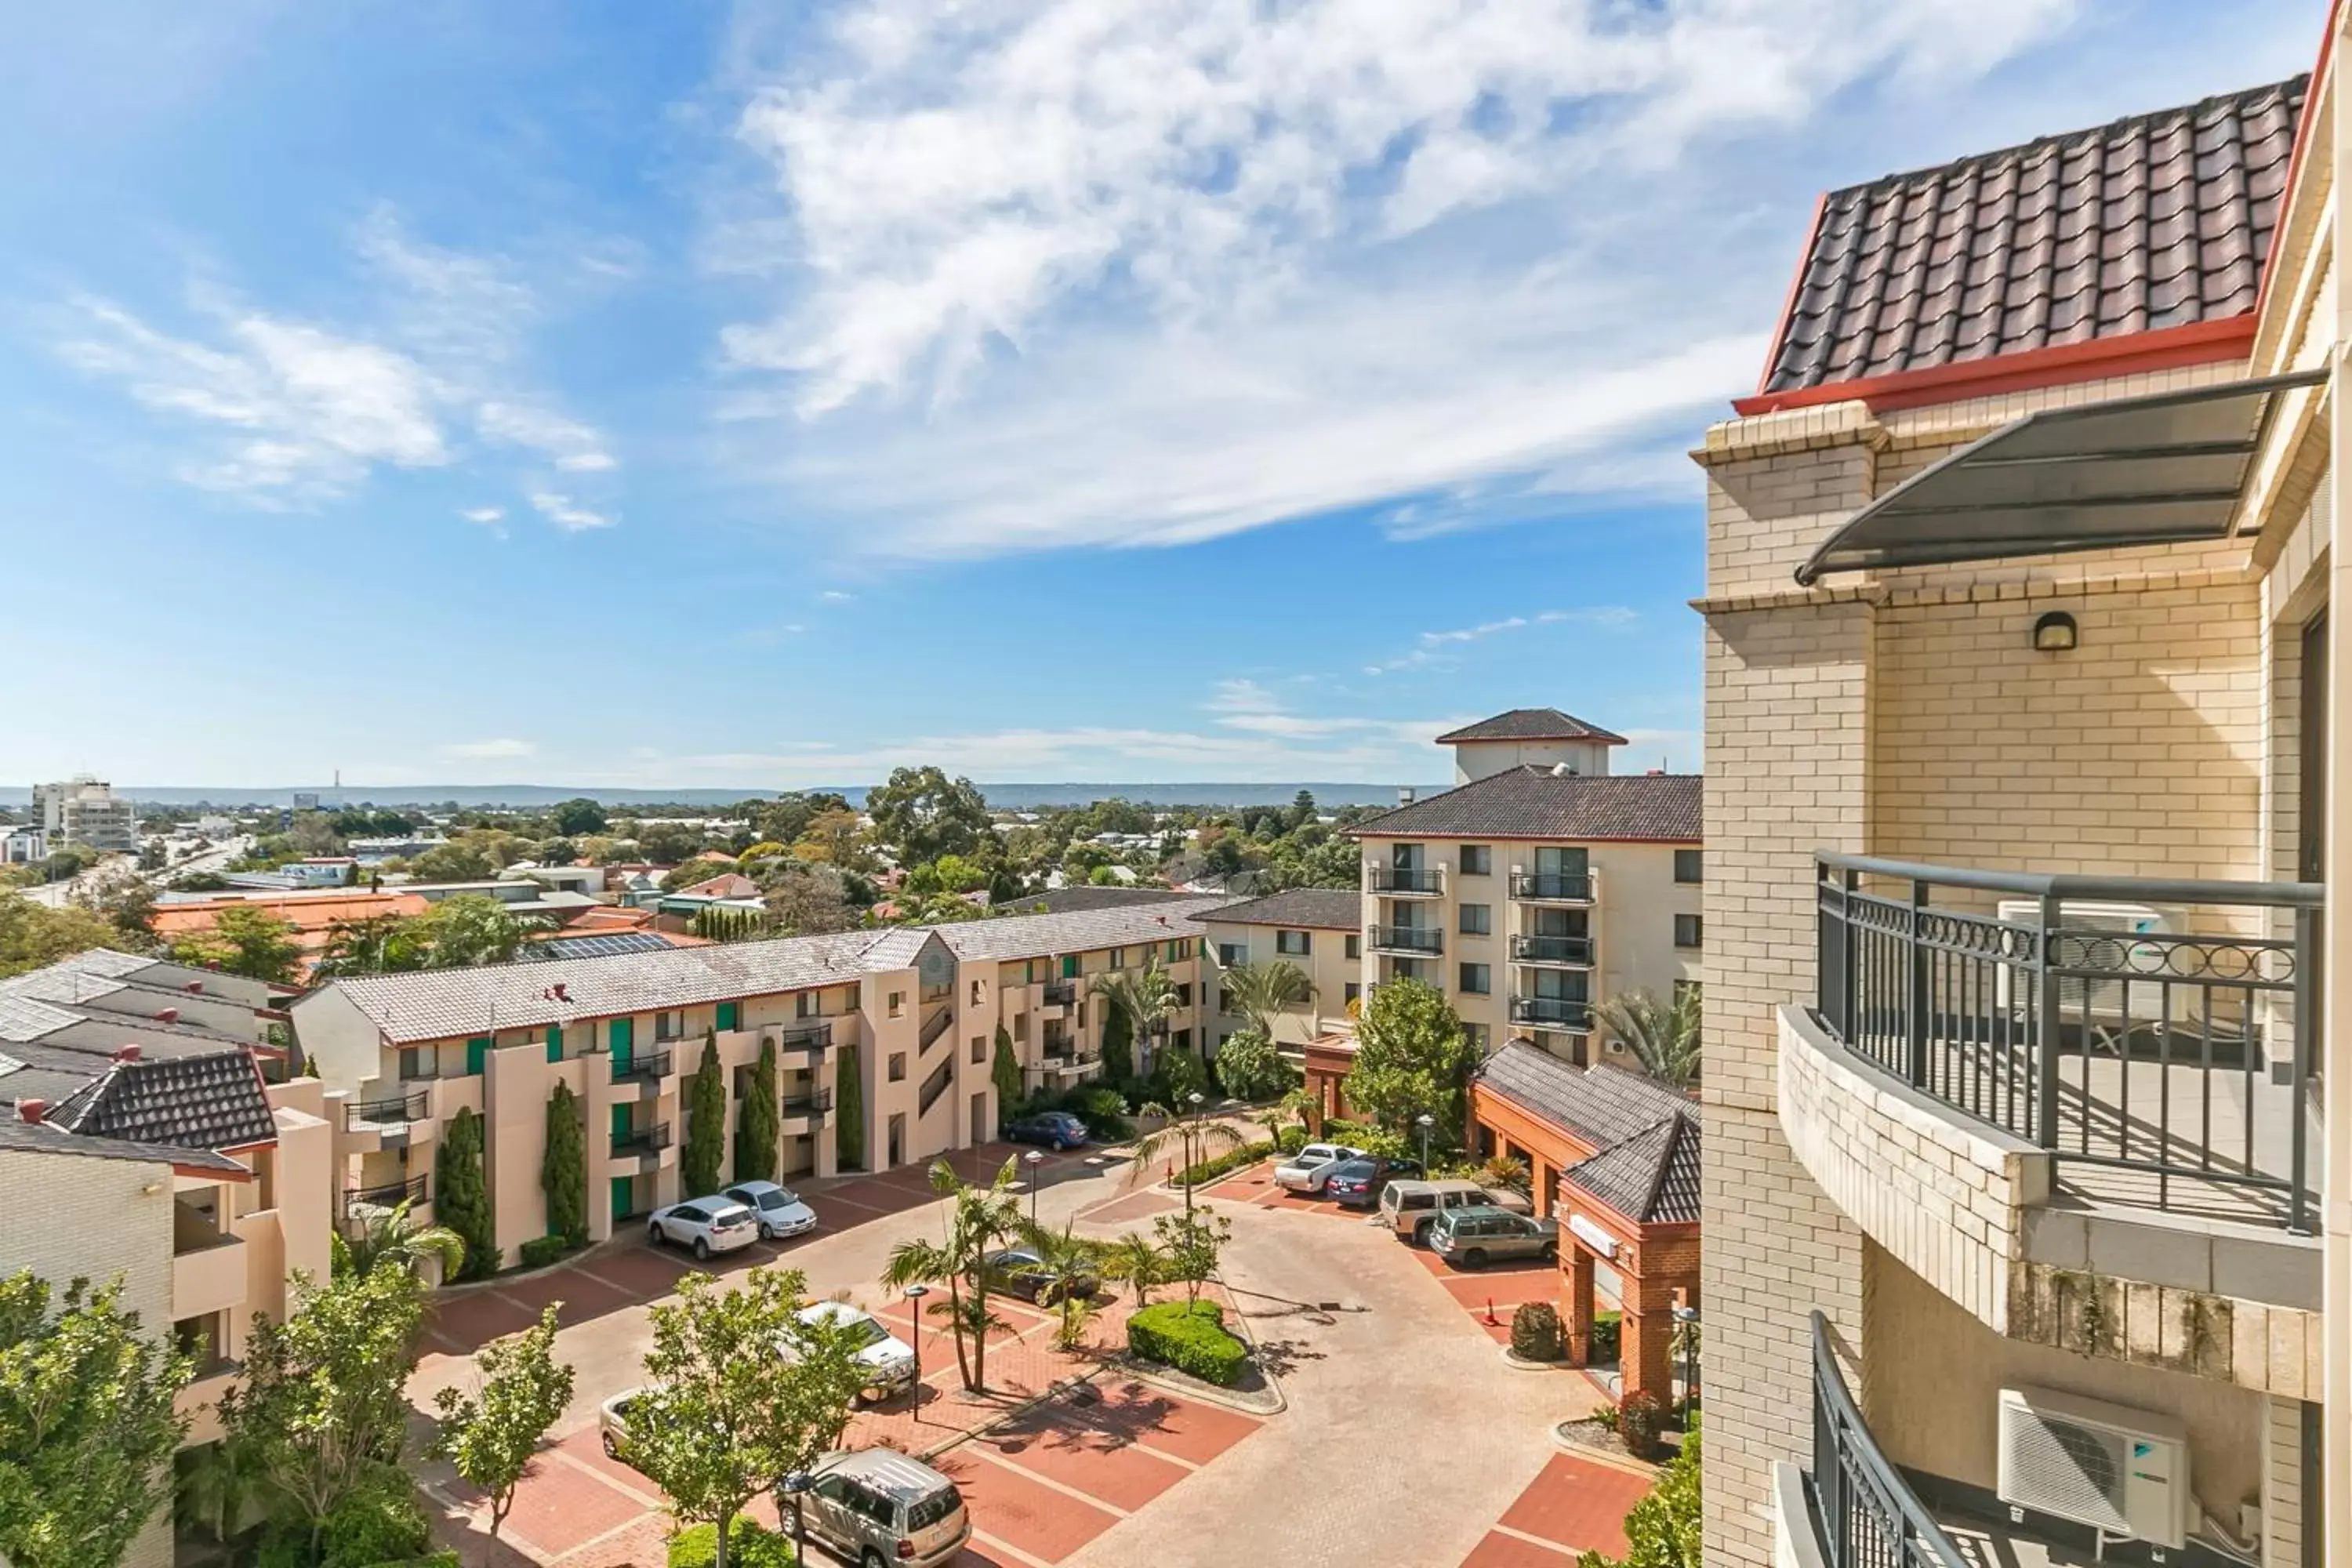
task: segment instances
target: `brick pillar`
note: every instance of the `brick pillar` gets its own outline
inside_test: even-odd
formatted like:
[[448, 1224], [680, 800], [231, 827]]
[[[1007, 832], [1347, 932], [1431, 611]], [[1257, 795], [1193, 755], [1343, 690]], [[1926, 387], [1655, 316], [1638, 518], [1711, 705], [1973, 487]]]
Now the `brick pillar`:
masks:
[[1570, 1245], [1561, 1256], [1561, 1315], [1568, 1345], [1568, 1360], [1570, 1366], [1582, 1367], [1588, 1363], [1594, 1311], [1595, 1272], [1591, 1256], [1580, 1247]]
[[1623, 1311], [1621, 1323], [1621, 1367], [1623, 1394], [1643, 1390], [1656, 1396], [1663, 1405], [1673, 1405], [1672, 1342], [1674, 1324], [1670, 1307], [1637, 1311], [1629, 1306]]

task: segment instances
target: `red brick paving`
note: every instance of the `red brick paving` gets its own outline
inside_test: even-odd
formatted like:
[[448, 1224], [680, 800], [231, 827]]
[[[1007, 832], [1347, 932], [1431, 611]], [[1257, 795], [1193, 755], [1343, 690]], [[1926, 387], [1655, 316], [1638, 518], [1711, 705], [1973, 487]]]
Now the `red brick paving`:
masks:
[[1208, 1464], [1260, 1426], [1258, 1418], [1219, 1406], [1182, 1400], [1152, 1385], [1131, 1379], [1103, 1378], [1093, 1385], [1102, 1401], [1086, 1413], [1091, 1422], [1116, 1426], [1149, 1447], [1201, 1465]]
[[1578, 1560], [1574, 1554], [1536, 1544], [1491, 1530], [1463, 1562], [1462, 1568], [1569, 1568]]
[[575, 1465], [560, 1451], [540, 1456], [517, 1490], [505, 1531], [551, 1557], [575, 1550], [640, 1518], [647, 1510], [645, 1501], [622, 1492], [598, 1474]]
[[977, 1531], [1048, 1563], [1066, 1558], [1118, 1521], [1118, 1515], [1051, 1488], [1031, 1475], [967, 1445], [932, 1460], [933, 1465], [955, 1480], [964, 1496]]
[[617, 1249], [587, 1260], [583, 1268], [637, 1300], [648, 1300], [669, 1293], [692, 1265], [647, 1246]]
[[554, 1271], [499, 1287], [498, 1294], [524, 1305], [535, 1315], [548, 1305], [562, 1301], [560, 1321], [566, 1328], [636, 1303], [640, 1298], [582, 1268]]
[[652, 1481], [624, 1462], [607, 1457], [603, 1450], [598, 1428], [593, 1426], [572, 1434], [556, 1444], [555, 1448], [579, 1466], [592, 1470], [614, 1484], [651, 1499], [658, 1499], [658, 1489]]
[[430, 1335], [460, 1354], [479, 1347], [491, 1340], [530, 1327], [538, 1314], [496, 1290], [480, 1290], [432, 1303], [429, 1329]]
[[965, 1447], [985, 1448], [997, 1458], [1061, 1485], [1091, 1495], [1125, 1512], [1139, 1510], [1191, 1473], [1192, 1467], [1137, 1444], [1125, 1435], [1075, 1424], [1082, 1418], [1079, 1412], [1056, 1410], [1053, 1413], [1036, 1412], [994, 1429]]
[[1504, 1527], [1574, 1550], [1596, 1550], [1614, 1557], [1627, 1551], [1622, 1523], [1625, 1512], [1649, 1490], [1650, 1479], [1626, 1469], [1566, 1454], [1556, 1454], [1499, 1522]]

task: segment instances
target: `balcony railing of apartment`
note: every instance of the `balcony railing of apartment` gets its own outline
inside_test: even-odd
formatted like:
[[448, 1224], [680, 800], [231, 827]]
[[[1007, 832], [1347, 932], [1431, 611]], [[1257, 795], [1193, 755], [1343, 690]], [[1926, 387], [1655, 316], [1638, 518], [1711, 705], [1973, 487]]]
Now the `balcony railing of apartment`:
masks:
[[950, 1085], [953, 1078], [954, 1060], [951, 1055], [940, 1063], [926, 1079], [921, 1087], [919, 1097], [919, 1115], [928, 1113]]
[[1442, 871], [1437, 868], [1405, 868], [1375, 863], [1368, 866], [1369, 884], [1374, 892], [1388, 894], [1434, 895], [1443, 892]]
[[426, 1091], [418, 1090], [408, 1094], [363, 1102], [349, 1101], [344, 1102], [344, 1126], [347, 1131], [364, 1125], [380, 1127], [403, 1125], [425, 1119], [429, 1096]]
[[1511, 896], [1516, 900], [1547, 901], [1591, 901], [1592, 897], [1592, 880], [1590, 873], [1514, 872], [1510, 879]]
[[614, 1061], [612, 1076], [613, 1081], [636, 1081], [659, 1079], [669, 1075], [673, 1053], [664, 1050]]
[[2090, 1201], [2188, 1212], [2309, 1233], [2315, 1215], [2314, 1042], [2322, 885], [2038, 875], [1927, 866], [1822, 852], [1817, 858], [1819, 941], [1817, 1013], [1847, 1049], [1958, 1112], [2050, 1152], [2055, 1181]]
[[919, 1037], [919, 1055], [925, 1053], [946, 1034], [953, 1023], [954, 1009], [951, 1004], [941, 1006], [922, 1023]]
[[345, 1194], [346, 1213], [353, 1205], [368, 1205], [388, 1209], [396, 1207], [403, 1203], [417, 1204], [425, 1200], [427, 1187], [426, 1177], [420, 1175], [409, 1179], [349, 1189]]
[[1045, 1005], [1068, 1005], [1075, 1002], [1076, 992], [1076, 982], [1065, 980], [1045, 983], [1043, 987], [1042, 997]]
[[1516, 962], [1589, 966], [1592, 963], [1592, 940], [1588, 936], [1521, 934], [1511, 937], [1511, 955]]
[[1370, 931], [1370, 945], [1374, 950], [1426, 954], [1442, 954], [1444, 931], [1441, 928], [1373, 925]]
[[831, 1044], [833, 1025], [831, 1020], [814, 1020], [785, 1026], [777, 1031], [776, 1038], [779, 1048], [787, 1051], [825, 1047]]
[[821, 1118], [831, 1112], [835, 1092], [830, 1087], [795, 1093], [787, 1092], [781, 1101], [781, 1112], [786, 1116], [813, 1116]]
[[1536, 995], [1515, 994], [1509, 998], [1508, 1013], [1511, 1022], [1541, 1027], [1582, 1032], [1591, 1029], [1591, 1011], [1589, 1001]]
[[1933, 1518], [1901, 1473], [1879, 1449], [1846, 1386], [1832, 1352], [1826, 1319], [1817, 1310], [1812, 1314], [1813, 1455], [1808, 1489], [1814, 1531], [1828, 1568], [1969, 1568], [1957, 1543]]
[[673, 1135], [670, 1124], [662, 1123], [633, 1129], [625, 1133], [615, 1133], [611, 1140], [611, 1154], [615, 1157], [657, 1153], [670, 1146]]

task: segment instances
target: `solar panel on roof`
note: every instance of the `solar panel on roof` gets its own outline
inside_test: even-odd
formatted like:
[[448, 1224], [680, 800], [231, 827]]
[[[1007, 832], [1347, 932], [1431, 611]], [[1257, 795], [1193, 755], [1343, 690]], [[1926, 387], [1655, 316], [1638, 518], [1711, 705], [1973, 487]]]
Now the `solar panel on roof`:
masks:
[[520, 952], [522, 957], [544, 960], [564, 960], [611, 956], [639, 952], [669, 951], [671, 944], [656, 933], [639, 931], [556, 938], [525, 947]]

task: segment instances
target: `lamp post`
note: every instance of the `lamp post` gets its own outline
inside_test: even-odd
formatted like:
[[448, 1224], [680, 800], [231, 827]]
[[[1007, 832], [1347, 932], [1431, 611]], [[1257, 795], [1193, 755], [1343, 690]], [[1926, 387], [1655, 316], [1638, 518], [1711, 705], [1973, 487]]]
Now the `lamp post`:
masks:
[[1037, 1228], [1038, 1221], [1037, 1198], [1040, 1171], [1045, 1156], [1039, 1150], [1032, 1149], [1022, 1157], [1028, 1170], [1032, 1229]]
[[913, 1354], [913, 1383], [909, 1392], [915, 1417], [919, 1420], [922, 1382], [920, 1353], [920, 1328], [923, 1299], [929, 1294], [929, 1287], [918, 1281], [906, 1287], [904, 1294], [912, 1305], [912, 1321], [911, 1347]]
[[[1181, 1118], [1181, 1142], [1183, 1149], [1187, 1171], [1198, 1162], [1194, 1142], [1197, 1132], [1197, 1121], [1204, 1102], [1204, 1096], [1200, 1090], [1192, 1090], [1185, 1097], [1188, 1109]], [[1192, 1183], [1188, 1179], [1184, 1184], [1185, 1210], [1188, 1223], [1193, 1209]]]
[[1686, 1428], [1696, 1391], [1698, 1310], [1689, 1305], [1675, 1305], [1673, 1310], [1673, 1316], [1682, 1333], [1685, 1364], [1683, 1410], [1685, 1424]]
[[804, 1522], [803, 1506], [804, 1495], [813, 1486], [814, 1477], [806, 1471], [793, 1471], [782, 1479], [782, 1489], [793, 1500], [793, 1523], [795, 1563], [806, 1562]]
[[1434, 1117], [1425, 1112], [1416, 1118], [1416, 1124], [1420, 1130], [1422, 1173], [1425, 1180], [1430, 1173], [1429, 1157], [1429, 1143], [1431, 1131], [1434, 1125]]

